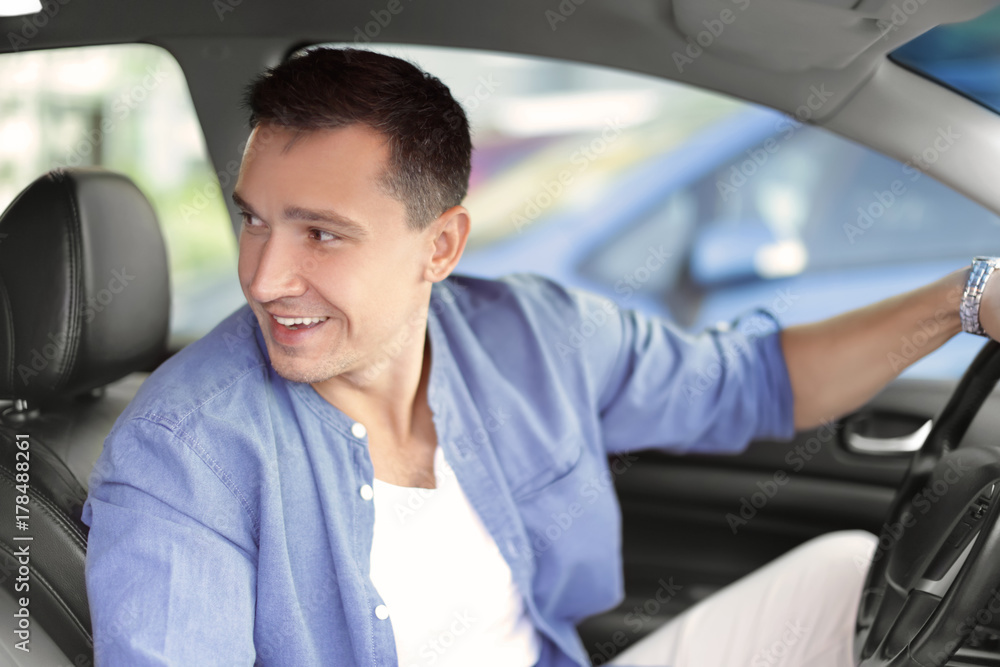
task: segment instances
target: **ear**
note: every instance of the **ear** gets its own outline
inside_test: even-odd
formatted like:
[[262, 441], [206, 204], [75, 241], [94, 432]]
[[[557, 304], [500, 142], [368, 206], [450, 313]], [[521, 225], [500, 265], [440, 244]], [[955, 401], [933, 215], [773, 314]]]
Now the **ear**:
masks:
[[424, 279], [430, 282], [438, 282], [448, 277], [458, 263], [464, 250], [468, 237], [470, 226], [470, 216], [468, 210], [461, 206], [454, 206], [446, 211], [428, 226], [426, 231], [429, 235], [432, 248], [432, 254], [425, 270]]

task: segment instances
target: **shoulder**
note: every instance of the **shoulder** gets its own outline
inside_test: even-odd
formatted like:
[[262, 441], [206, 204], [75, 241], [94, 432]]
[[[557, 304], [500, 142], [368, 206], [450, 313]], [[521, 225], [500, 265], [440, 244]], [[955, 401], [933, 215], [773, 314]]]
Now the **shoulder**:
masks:
[[493, 280], [463, 276], [454, 276], [436, 285], [431, 300], [431, 308], [440, 319], [458, 318], [482, 341], [494, 340], [507, 349], [513, 342], [530, 340], [533, 344], [564, 359], [594, 352], [605, 356], [609, 349], [618, 349], [622, 341], [622, 313], [613, 301], [587, 291], [566, 287], [544, 276], [528, 273], [515, 273]]
[[184, 348], [161, 364], [146, 380], [119, 419], [119, 424], [130, 419], [139, 418], [161, 424], [169, 428], [178, 426], [192, 414], [213, 402], [228, 394], [252, 392], [255, 385], [262, 385], [268, 374], [266, 352], [258, 342], [259, 329], [256, 318], [248, 305], [244, 305], [227, 317], [202, 338]]
[[435, 285], [430, 307], [444, 327], [453, 345], [481, 349], [509, 373], [523, 373], [527, 377], [537, 377], [542, 366], [552, 369], [566, 380], [576, 382], [582, 374], [601, 380], [607, 377], [611, 365], [619, 359], [624, 333], [622, 314], [615, 302], [593, 293], [565, 286], [544, 276], [528, 273], [514, 273], [492, 280], [459, 275]]
[[513, 273], [494, 279], [488, 279], [462, 275], [454, 275], [436, 285], [432, 294], [431, 307], [436, 313], [451, 311], [472, 323], [484, 318], [494, 324], [509, 321], [512, 316], [520, 316], [520, 322], [539, 332], [555, 328], [563, 330], [591, 319], [602, 319], [598, 312], [617, 316], [618, 308], [611, 300], [586, 291], [568, 287], [541, 275], [532, 273]]
[[255, 532], [259, 524], [257, 500], [262, 457], [262, 421], [268, 413], [268, 360], [258, 341], [258, 323], [247, 305], [232, 313], [203, 338], [191, 344], [164, 362], [148, 377], [111, 430], [89, 479], [90, 496], [109, 496], [114, 481], [170, 503], [197, 490], [200, 502], [213, 508], [188, 508], [205, 525], [224, 525], [219, 532], [234, 534], [232, 526], [246, 520]]

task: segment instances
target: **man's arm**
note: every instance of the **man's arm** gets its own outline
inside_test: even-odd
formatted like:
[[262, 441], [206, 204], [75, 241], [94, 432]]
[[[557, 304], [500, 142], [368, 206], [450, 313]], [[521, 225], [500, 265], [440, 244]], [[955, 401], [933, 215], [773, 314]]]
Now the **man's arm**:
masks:
[[[794, 424], [800, 430], [818, 426], [821, 420], [845, 414], [861, 406], [908, 366], [936, 349], [962, 330], [959, 314], [959, 306], [970, 268], [966, 267], [918, 289], [820, 322], [790, 327], [782, 331], [782, 344], [794, 397]], [[1000, 290], [995, 278], [989, 281], [982, 299], [980, 323], [996, 339], [1000, 333]]]
[[137, 418], [112, 431], [90, 478], [90, 491], [82, 519], [91, 526], [86, 563], [86, 577], [97, 665], [252, 665], [255, 654], [253, 637], [256, 577], [256, 555], [250, 522], [229, 489], [192, 447], [160, 425]]

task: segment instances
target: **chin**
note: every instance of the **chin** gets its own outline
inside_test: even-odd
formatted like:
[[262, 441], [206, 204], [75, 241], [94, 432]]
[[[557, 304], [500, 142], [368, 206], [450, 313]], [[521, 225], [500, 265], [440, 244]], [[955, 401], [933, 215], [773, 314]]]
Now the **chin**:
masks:
[[312, 383], [321, 381], [329, 378], [324, 378], [316, 377], [315, 371], [311, 373], [303, 369], [292, 367], [286, 367], [280, 364], [276, 364], [272, 363], [272, 367], [277, 374], [288, 381], [300, 383]]
[[353, 366], [352, 360], [345, 358], [330, 358], [313, 361], [283, 359], [282, 355], [271, 355], [271, 366], [278, 375], [285, 379], [293, 382], [313, 384], [328, 380], [345, 372]]

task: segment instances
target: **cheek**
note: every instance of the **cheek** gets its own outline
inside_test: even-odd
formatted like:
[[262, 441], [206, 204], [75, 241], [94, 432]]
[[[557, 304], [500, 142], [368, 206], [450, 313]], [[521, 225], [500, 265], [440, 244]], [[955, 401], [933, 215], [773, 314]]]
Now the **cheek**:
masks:
[[301, 260], [299, 276], [309, 285], [312, 290], [328, 303], [346, 315], [364, 309], [370, 296], [367, 291], [371, 286], [371, 278], [356, 256], [352, 256], [348, 253], [342, 253], [319, 257], [307, 254]]
[[239, 281], [242, 287], [246, 288], [253, 279], [253, 273], [250, 260], [241, 252], [238, 261], [238, 275]]
[[241, 285], [247, 285], [253, 278], [254, 273], [259, 260], [260, 250], [259, 245], [252, 242], [244, 232], [240, 234], [238, 246], [238, 275]]

